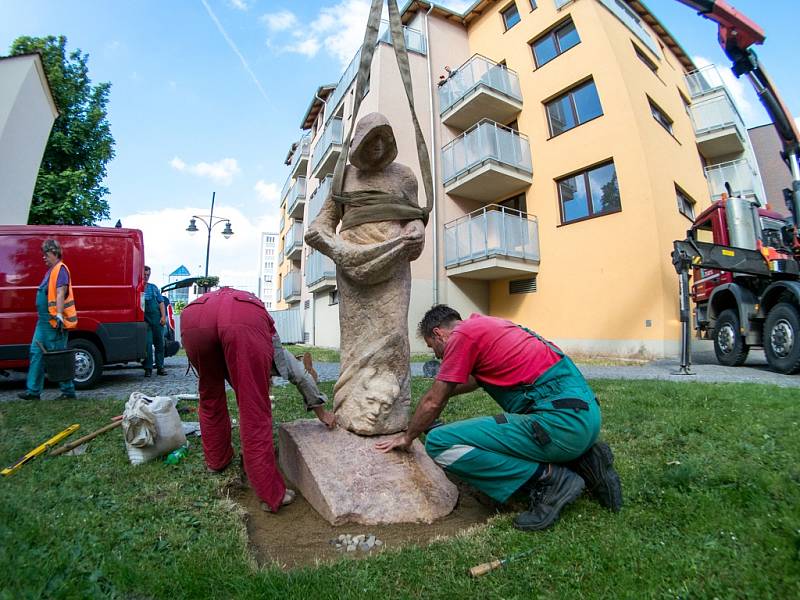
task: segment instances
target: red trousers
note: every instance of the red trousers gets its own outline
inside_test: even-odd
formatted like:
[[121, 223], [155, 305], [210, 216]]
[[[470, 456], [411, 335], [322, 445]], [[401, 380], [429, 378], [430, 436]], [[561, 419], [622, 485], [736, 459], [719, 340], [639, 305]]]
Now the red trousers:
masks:
[[273, 322], [262, 303], [253, 294], [228, 288], [224, 288], [202, 296], [187, 306], [181, 314], [181, 337], [189, 360], [199, 374], [199, 419], [202, 433], [201, 437], [207, 466], [214, 470], [221, 470], [232, 460], [231, 427], [225, 390], [225, 379], [234, 389], [239, 409], [241, 443], [245, 472], [257, 495], [275, 511], [279, 508], [286, 488], [276, 464], [273, 442], [272, 421], [269, 388], [273, 354], [272, 337], [275, 331]]

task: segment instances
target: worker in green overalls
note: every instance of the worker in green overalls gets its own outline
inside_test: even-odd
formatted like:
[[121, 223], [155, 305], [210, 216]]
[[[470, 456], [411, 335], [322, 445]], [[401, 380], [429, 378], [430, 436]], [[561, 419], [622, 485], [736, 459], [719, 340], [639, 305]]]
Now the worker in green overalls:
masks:
[[159, 289], [156, 285], [149, 283], [151, 272], [150, 266], [144, 266], [145, 292], [145, 321], [148, 326], [147, 330], [146, 355], [144, 366], [145, 372], [144, 377], [151, 377], [154, 364], [153, 349], [155, 347], [155, 365], [158, 375], [167, 375], [164, 365], [164, 327], [166, 323], [166, 314], [163, 299]]
[[[523, 530], [542, 530], [554, 524], [564, 507], [575, 500], [585, 488], [605, 507], [617, 512], [623, 503], [619, 477], [613, 467], [613, 455], [607, 443], [597, 441], [601, 423], [600, 407], [593, 392], [574, 364], [562, 351], [533, 332], [502, 319], [474, 314], [465, 321], [450, 306], [438, 305], [428, 311], [419, 325], [420, 334], [442, 363], [432, 387], [422, 398], [405, 433], [376, 444], [376, 448], [385, 452], [394, 449], [408, 450], [414, 439], [427, 430], [425, 449], [436, 463], [499, 502], [505, 502], [517, 491], [528, 493], [530, 500], [528, 510], [515, 517], [514, 526]], [[493, 417], [480, 417], [430, 428], [452, 396], [472, 391], [482, 387], [502, 408], [503, 412]]]

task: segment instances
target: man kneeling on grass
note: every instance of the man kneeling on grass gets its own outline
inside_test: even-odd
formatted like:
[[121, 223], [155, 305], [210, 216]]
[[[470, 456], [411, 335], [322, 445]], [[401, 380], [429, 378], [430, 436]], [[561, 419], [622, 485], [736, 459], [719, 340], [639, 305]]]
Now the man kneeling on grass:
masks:
[[405, 433], [377, 444], [376, 448], [385, 452], [395, 449], [408, 450], [414, 439], [430, 428], [452, 396], [469, 392], [481, 386], [505, 411], [493, 417], [479, 417], [430, 429], [426, 437], [426, 451], [439, 465], [498, 501], [505, 502], [518, 490], [530, 495], [529, 509], [515, 518], [514, 526], [523, 530], [539, 530], [547, 528], [557, 520], [563, 507], [576, 500], [585, 487], [604, 506], [614, 511], [621, 510], [622, 496], [619, 478], [612, 465], [614, 456], [606, 442], [596, 443], [601, 424], [600, 407], [592, 390], [572, 361], [557, 347], [529, 330], [502, 319], [474, 314], [464, 322], [458, 312], [445, 305], [437, 305], [430, 309], [419, 324], [418, 332], [442, 362], [438, 375], [430, 389], [422, 398]]

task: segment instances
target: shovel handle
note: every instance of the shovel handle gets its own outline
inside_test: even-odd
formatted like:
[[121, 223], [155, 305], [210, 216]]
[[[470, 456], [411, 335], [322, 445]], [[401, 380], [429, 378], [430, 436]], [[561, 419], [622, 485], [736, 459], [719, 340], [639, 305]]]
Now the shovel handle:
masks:
[[469, 569], [470, 575], [474, 578], [479, 577], [496, 569], [501, 567], [503, 564], [503, 560], [493, 560], [493, 561], [484, 563], [473, 567]]

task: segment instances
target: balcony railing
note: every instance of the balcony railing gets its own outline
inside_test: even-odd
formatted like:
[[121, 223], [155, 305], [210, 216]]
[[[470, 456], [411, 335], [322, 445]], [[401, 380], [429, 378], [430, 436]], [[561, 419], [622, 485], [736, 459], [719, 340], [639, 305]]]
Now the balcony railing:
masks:
[[295, 182], [288, 195], [286, 213], [293, 218], [302, 218], [303, 214], [304, 203], [306, 196], [306, 177], [299, 177]]
[[[326, 102], [326, 115], [333, 115], [335, 110], [349, 89], [355, 78], [358, 71], [360, 60], [360, 49], [359, 49], [340, 78], [333, 92]], [[406, 45], [408, 50], [422, 54], [427, 54], [427, 43], [423, 34], [417, 30], [404, 26], [403, 28]], [[391, 45], [391, 36], [388, 27], [388, 22], [382, 22], [378, 40]]]
[[313, 251], [307, 256], [305, 268], [305, 279], [307, 288], [311, 288], [325, 280], [335, 280], [336, 274], [335, 264], [328, 256], [317, 251]]
[[661, 56], [658, 45], [650, 34], [645, 28], [642, 20], [627, 4], [624, 0], [599, 0], [610, 12], [616, 16], [619, 21], [629, 29], [644, 44], [657, 56]]
[[490, 161], [509, 167], [530, 175], [532, 174], [532, 165], [530, 147], [527, 136], [492, 121], [483, 120], [450, 142], [442, 150], [443, 176], [444, 186], [476, 167]]
[[312, 172], [316, 172], [322, 161], [326, 156], [329, 156], [329, 150], [334, 146], [341, 146], [343, 139], [343, 124], [340, 116], [331, 120], [326, 124], [322, 135], [314, 149], [312, 159]]
[[711, 64], [689, 73], [685, 77], [686, 81], [691, 97], [695, 98], [718, 90], [725, 89], [725, 85], [716, 65]]
[[311, 195], [309, 202], [307, 222], [310, 224], [316, 217], [319, 213], [325, 200], [330, 193], [332, 182], [332, 176], [330, 174], [320, 181], [319, 185]]
[[297, 177], [299, 175], [304, 175], [305, 173], [304, 169], [300, 168], [301, 162], [307, 162], [309, 156], [310, 144], [310, 136], [306, 135], [298, 141], [298, 145], [293, 154], [290, 166], [291, 171], [291, 176]]
[[759, 188], [757, 181], [757, 175], [746, 158], [710, 166], [705, 169], [711, 196], [714, 201], [719, 200], [723, 193], [728, 193], [725, 186], [726, 182], [730, 185], [732, 193], [736, 196], [757, 197]]
[[517, 73], [480, 55], [475, 55], [456, 70], [439, 89], [440, 113], [443, 114], [477, 88], [481, 86], [494, 90], [518, 102], [523, 102]]
[[737, 127], [741, 136], [745, 130], [743, 123], [731, 100], [725, 95], [692, 104], [690, 110], [696, 134], [700, 135], [729, 127]]
[[284, 251], [282, 250], [278, 253], [277, 258], [277, 265], [279, 266], [283, 263], [285, 256]]
[[536, 218], [525, 213], [496, 205], [490, 205], [445, 224], [445, 267], [447, 268], [495, 257], [519, 259], [525, 261], [538, 263], [540, 259], [538, 232], [538, 224]]
[[286, 180], [282, 188], [280, 196], [280, 201], [282, 205], [288, 193], [291, 188], [293, 180], [293, 176], [289, 175]]
[[283, 279], [283, 299], [288, 302], [292, 299], [296, 299], [299, 300], [301, 292], [301, 275], [299, 271], [291, 271], [285, 275]]
[[281, 232], [283, 231], [285, 224], [285, 216], [283, 213], [279, 221], [279, 230], [277, 231]]

